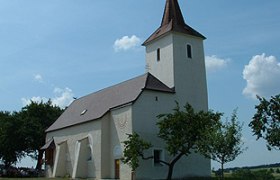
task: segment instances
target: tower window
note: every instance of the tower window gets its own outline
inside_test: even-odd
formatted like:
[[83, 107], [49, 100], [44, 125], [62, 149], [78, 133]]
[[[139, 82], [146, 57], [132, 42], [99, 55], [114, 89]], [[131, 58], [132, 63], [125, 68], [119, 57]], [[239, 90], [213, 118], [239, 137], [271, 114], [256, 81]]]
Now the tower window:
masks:
[[158, 48], [157, 51], [157, 61], [160, 61], [160, 48]]
[[191, 58], [190, 59], [192, 58], [192, 48], [190, 44], [187, 44], [186, 48], [187, 58]]

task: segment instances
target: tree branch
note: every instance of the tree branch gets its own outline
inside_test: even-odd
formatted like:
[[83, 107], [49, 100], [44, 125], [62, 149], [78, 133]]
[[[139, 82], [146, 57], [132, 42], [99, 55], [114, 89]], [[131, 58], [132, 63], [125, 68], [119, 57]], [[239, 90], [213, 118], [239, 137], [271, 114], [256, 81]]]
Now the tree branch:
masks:
[[144, 157], [143, 153], [139, 153], [140, 157], [144, 160], [147, 160], [155, 158], [153, 157], [155, 156]]

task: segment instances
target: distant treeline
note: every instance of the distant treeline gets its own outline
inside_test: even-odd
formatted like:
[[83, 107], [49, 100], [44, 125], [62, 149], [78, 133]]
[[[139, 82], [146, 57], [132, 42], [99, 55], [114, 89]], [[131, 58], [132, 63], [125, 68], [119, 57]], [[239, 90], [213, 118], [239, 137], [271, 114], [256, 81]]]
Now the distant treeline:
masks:
[[273, 164], [264, 165], [252, 166], [247, 166], [241, 167], [227, 168], [223, 171], [227, 172], [234, 171], [241, 169], [251, 169], [249, 170], [257, 169], [272, 168], [280, 168], [280, 163], [277, 163]]

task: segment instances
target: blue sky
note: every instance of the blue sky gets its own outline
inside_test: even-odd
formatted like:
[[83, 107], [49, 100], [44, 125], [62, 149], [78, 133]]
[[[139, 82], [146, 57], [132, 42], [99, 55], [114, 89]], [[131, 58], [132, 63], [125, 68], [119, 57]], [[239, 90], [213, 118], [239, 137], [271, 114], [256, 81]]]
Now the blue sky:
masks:
[[[160, 24], [163, 12], [165, 1], [153, 0], [132, 1], [128, 0], [85, 0], [81, 1], [73, 0], [23, 0], [0, 0], [0, 110], [6, 110], [11, 111], [18, 110], [28, 103], [30, 99], [37, 100], [51, 98], [56, 105], [67, 106], [75, 97], [79, 97], [145, 73], [145, 49], [140, 45]], [[234, 1], [216, 0], [207, 1], [203, 0], [179, 0], [180, 5], [187, 24], [191, 26], [207, 37], [204, 43], [206, 59], [209, 100], [209, 106], [212, 110], [223, 112], [229, 117], [234, 109], [238, 107], [238, 116], [240, 121], [244, 123], [243, 132], [245, 145], [249, 148], [233, 162], [226, 165], [225, 167], [255, 165], [280, 162], [280, 151], [267, 151], [264, 141], [256, 141], [247, 125], [255, 112], [254, 107], [258, 102], [255, 98], [256, 94], [267, 97], [280, 93], [280, 51], [279, 47], [280, 35], [280, 0], [265, 1], [261, 0], [248, 1], [238, 0]], [[217, 168], [217, 163], [213, 163], [213, 167]]]

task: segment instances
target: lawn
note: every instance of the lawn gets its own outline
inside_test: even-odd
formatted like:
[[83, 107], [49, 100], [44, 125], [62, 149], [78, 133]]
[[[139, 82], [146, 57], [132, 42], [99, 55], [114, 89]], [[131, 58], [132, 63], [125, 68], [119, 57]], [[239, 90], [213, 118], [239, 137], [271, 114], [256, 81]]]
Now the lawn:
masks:
[[1, 178], [0, 176], [0, 180], [20, 180], [18, 179], [23, 180], [69, 180], [66, 178]]

